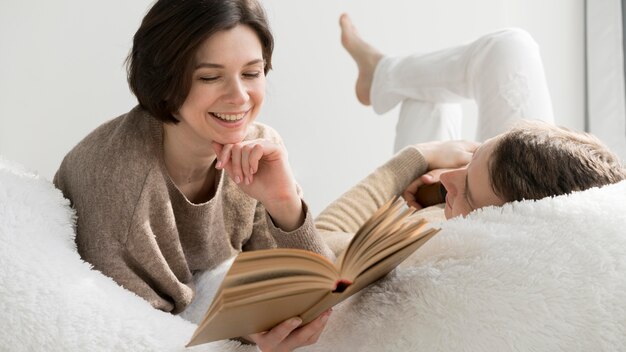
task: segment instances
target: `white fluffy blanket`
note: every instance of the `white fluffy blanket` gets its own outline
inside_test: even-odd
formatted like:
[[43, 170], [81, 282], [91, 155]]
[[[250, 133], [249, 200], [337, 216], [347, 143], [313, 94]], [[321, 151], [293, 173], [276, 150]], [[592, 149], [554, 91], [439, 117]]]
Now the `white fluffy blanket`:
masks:
[[[535, 202], [522, 202], [475, 212], [466, 218], [441, 223], [443, 230], [392, 274], [335, 308], [326, 330], [317, 344], [304, 350], [317, 351], [595, 351], [626, 350], [626, 182], [611, 186]], [[196, 326], [178, 317], [154, 310], [143, 300], [122, 288], [80, 260], [73, 241], [73, 214], [59, 192], [48, 182], [0, 159], [0, 342], [1, 348], [13, 351], [181, 351]], [[183, 316], [195, 321], [209, 304], [210, 295], [228, 265], [199, 277], [201, 296]], [[231, 341], [196, 346], [192, 351], [251, 351], [256, 349]]]

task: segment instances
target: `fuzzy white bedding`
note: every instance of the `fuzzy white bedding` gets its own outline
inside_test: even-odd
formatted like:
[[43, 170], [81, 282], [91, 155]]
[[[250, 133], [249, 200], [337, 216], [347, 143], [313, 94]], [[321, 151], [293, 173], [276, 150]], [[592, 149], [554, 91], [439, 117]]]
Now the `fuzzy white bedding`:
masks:
[[[475, 212], [466, 218], [441, 223], [443, 230], [392, 274], [335, 308], [326, 330], [317, 344], [302, 350], [313, 351], [605, 351], [626, 350], [626, 181], [612, 186], [534, 202], [521, 202]], [[152, 309], [147, 303], [82, 262], [75, 250], [72, 210], [52, 184], [0, 158], [0, 333], [0, 351], [182, 351], [196, 326], [182, 318]], [[182, 315], [193, 322], [201, 316], [220, 277], [228, 267], [227, 263], [199, 278], [201, 297]], [[257, 349], [231, 341], [223, 341], [187, 349], [193, 351], [253, 351]]]

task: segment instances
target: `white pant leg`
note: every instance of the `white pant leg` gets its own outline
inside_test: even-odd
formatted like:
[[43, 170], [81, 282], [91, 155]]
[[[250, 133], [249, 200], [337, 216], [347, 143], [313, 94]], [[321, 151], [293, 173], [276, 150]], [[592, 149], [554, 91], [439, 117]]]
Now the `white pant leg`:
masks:
[[455, 103], [437, 103], [425, 102], [411, 99], [407, 99], [402, 102], [396, 129], [394, 148], [394, 153], [409, 145], [435, 140], [452, 140], [461, 139], [461, 127], [462, 111], [460, 105]]
[[378, 113], [384, 113], [399, 103], [408, 99], [436, 103], [446, 103], [457, 102], [464, 99], [474, 99], [478, 107], [478, 118], [477, 139], [481, 141], [507, 130], [517, 119], [536, 119], [553, 122], [552, 105], [537, 44], [528, 33], [519, 29], [506, 29], [482, 37], [471, 43], [427, 54], [420, 54], [397, 58], [384, 57], [378, 64], [375, 71], [370, 95], [373, 108]]

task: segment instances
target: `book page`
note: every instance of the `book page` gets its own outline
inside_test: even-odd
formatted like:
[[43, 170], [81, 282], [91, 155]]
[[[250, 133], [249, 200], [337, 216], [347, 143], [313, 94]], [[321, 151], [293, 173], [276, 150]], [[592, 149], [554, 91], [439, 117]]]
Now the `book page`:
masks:
[[[384, 276], [396, 267], [439, 231], [438, 229], [431, 229], [426, 234], [418, 236], [414, 236], [410, 241], [406, 241], [392, 252], [375, 263], [367, 270], [357, 275], [352, 284], [347, 287], [344, 291], [339, 293], [333, 292], [326, 296], [319, 302], [304, 313], [300, 315], [304, 322], [310, 321], [329, 308], [339, 303]], [[348, 274], [343, 276], [349, 276], [354, 274]]]
[[405, 244], [394, 252], [387, 256], [381, 256], [380, 260], [373, 264], [365, 271], [360, 273], [355, 280], [354, 284], [345, 289], [349, 293], [358, 291], [384, 276], [396, 267], [425, 243], [432, 238], [435, 234], [439, 232], [439, 229], [430, 229], [425, 235], [413, 237], [413, 240]]
[[293, 295], [304, 291], [322, 289], [331, 291], [333, 283], [323, 278], [317, 276], [303, 275], [304, 276], [285, 277], [261, 281], [234, 287], [230, 287], [223, 290], [223, 304], [229, 306], [243, 305], [252, 303], [255, 301], [261, 301], [270, 300], [276, 297]]
[[225, 287], [240, 285], [251, 282], [286, 276], [309, 275], [316, 275], [327, 278], [330, 282], [337, 279], [339, 272], [329, 260], [318, 254], [298, 249], [276, 248], [278, 249], [262, 250], [241, 253], [237, 258], [231, 267], [222, 285]]
[[381, 260], [405, 247], [409, 244], [422, 237], [430, 234], [433, 230], [420, 232], [425, 226], [427, 222], [423, 221], [402, 228], [398, 231], [397, 236], [387, 238], [374, 244], [370, 247], [364, 249], [361, 255], [354, 260], [352, 265], [346, 269], [346, 273], [342, 273], [342, 275], [352, 275], [355, 277], [368, 270], [374, 265]]
[[[337, 266], [340, 268], [344, 267], [348, 258], [353, 258], [355, 254], [354, 253], [367, 238], [374, 228], [380, 224], [385, 219], [384, 215], [394, 210], [392, 207], [397, 199], [395, 196], [394, 198], [386, 203], [371, 216], [354, 235], [352, 239], [345, 250], [338, 259]], [[395, 205], [398, 207], [401, 205], [397, 204]]]
[[342, 263], [340, 270], [342, 276], [351, 280], [355, 278], [359, 273], [368, 269], [365, 263], [370, 263], [378, 261], [370, 259], [373, 256], [385, 256], [398, 247], [396, 244], [405, 241], [414, 236], [419, 236], [425, 221], [416, 222], [408, 217], [415, 213], [415, 209], [406, 208], [404, 200], [396, 197], [383, 205], [372, 217], [366, 226], [364, 225], [362, 229], [358, 234], [360, 238], [354, 238], [348, 246], [342, 259]]

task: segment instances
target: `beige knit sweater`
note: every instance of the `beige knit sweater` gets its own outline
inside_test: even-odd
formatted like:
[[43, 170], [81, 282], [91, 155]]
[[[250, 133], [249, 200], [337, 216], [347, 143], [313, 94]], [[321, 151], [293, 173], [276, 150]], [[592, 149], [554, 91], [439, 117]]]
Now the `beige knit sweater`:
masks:
[[[315, 225], [336, 255], [347, 245], [352, 236], [376, 210], [395, 195], [400, 195], [409, 184], [427, 171], [428, 165], [420, 151], [411, 145], [405, 148], [399, 152], [388, 161], [379, 167], [323, 210], [315, 220]], [[440, 221], [445, 219], [441, 206], [434, 206], [419, 211], [419, 216], [429, 221]]]
[[[71, 202], [77, 213], [76, 243], [81, 257], [116, 282], [147, 300], [156, 308], [174, 313], [182, 311], [194, 297], [192, 276], [195, 271], [210, 269], [241, 251], [277, 247], [289, 247], [307, 249], [328, 256], [333, 256], [314, 228], [312, 217], [308, 211], [303, 225], [294, 231], [287, 233], [274, 226], [271, 219], [261, 204], [245, 194], [221, 170], [217, 178], [217, 190], [213, 198], [206, 203], [194, 204], [188, 201], [171, 180], [165, 168], [162, 149], [162, 124], [142, 109], [138, 107], [98, 127], [67, 154], [55, 176], [54, 183]], [[262, 138], [282, 142], [275, 131], [261, 124], [253, 124], [247, 139]]]

